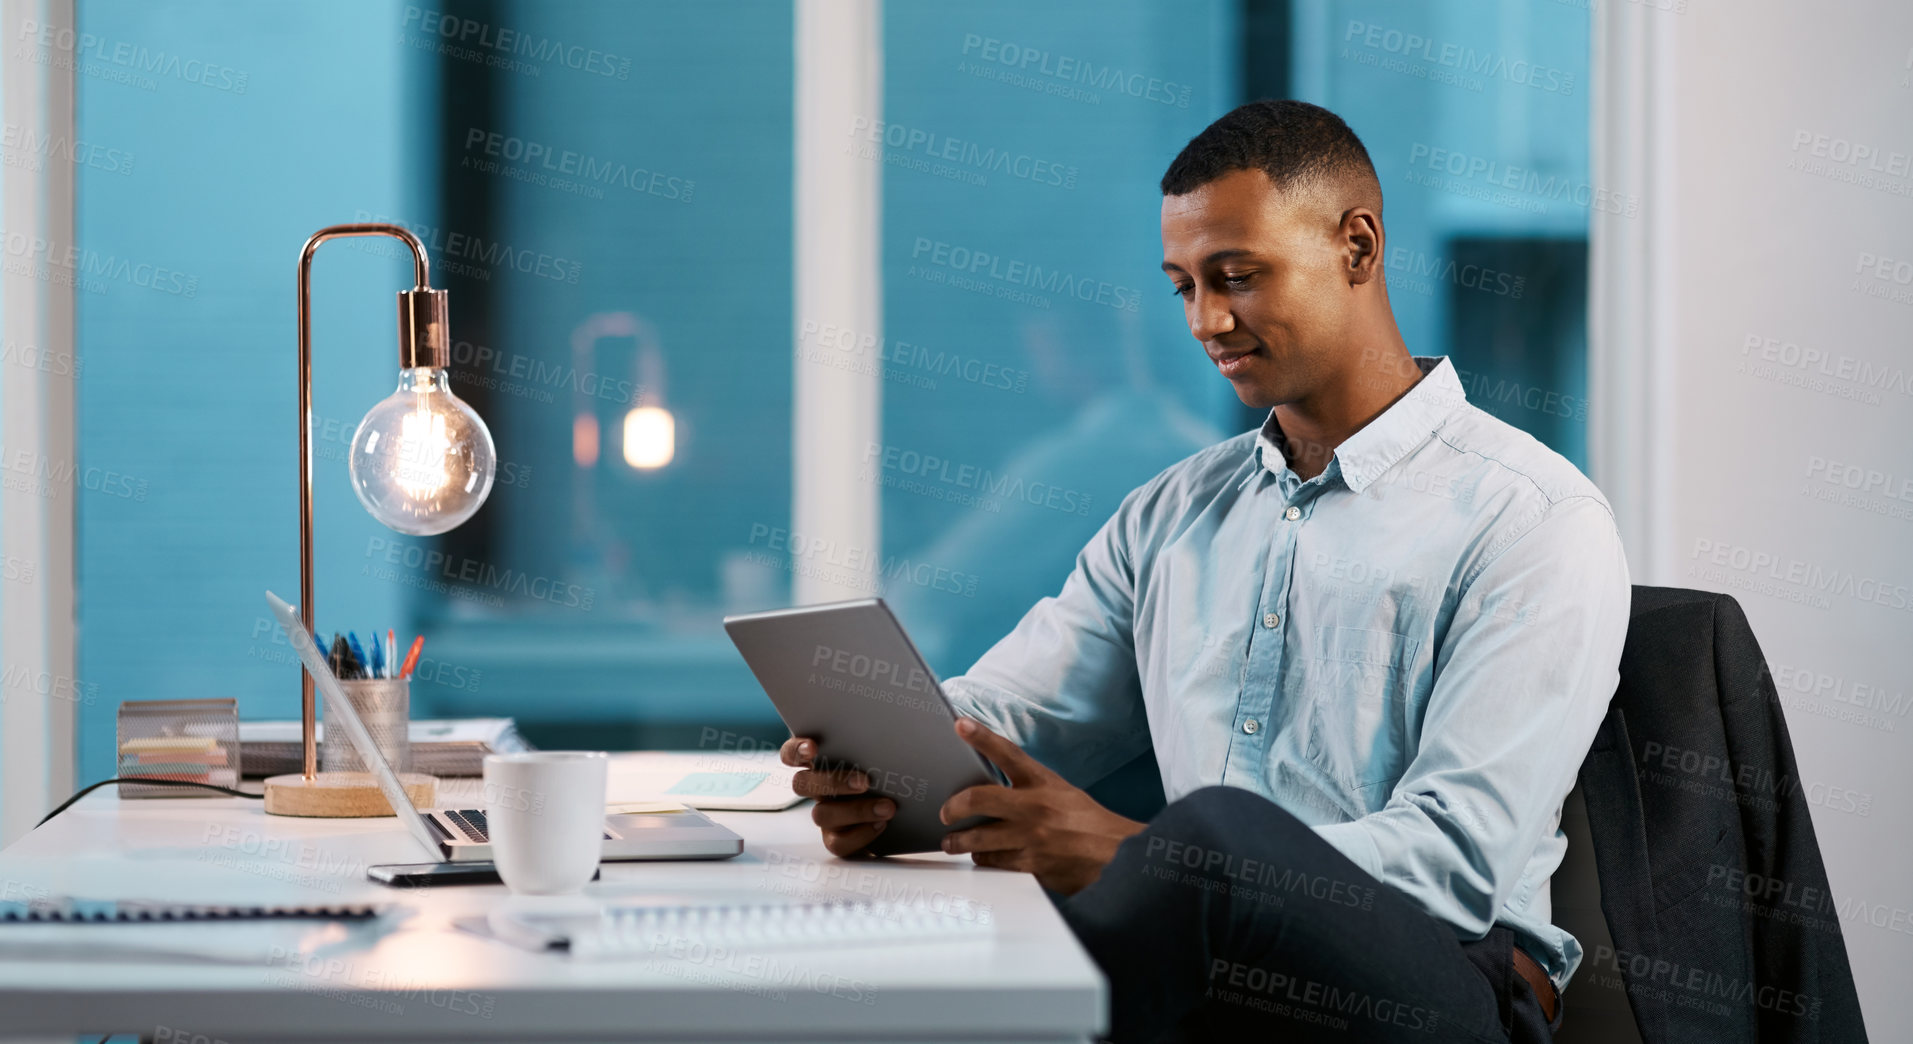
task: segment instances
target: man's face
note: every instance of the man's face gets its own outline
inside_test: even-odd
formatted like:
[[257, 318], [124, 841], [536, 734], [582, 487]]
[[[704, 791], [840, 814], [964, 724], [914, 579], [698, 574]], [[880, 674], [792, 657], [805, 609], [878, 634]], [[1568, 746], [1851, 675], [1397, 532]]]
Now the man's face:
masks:
[[1317, 388], [1347, 354], [1344, 333], [1354, 304], [1346, 237], [1341, 232], [1341, 217], [1314, 192], [1283, 194], [1260, 169], [1230, 173], [1182, 196], [1164, 196], [1161, 215], [1165, 271], [1181, 297], [1191, 332], [1246, 406], [1266, 408], [1298, 401]]

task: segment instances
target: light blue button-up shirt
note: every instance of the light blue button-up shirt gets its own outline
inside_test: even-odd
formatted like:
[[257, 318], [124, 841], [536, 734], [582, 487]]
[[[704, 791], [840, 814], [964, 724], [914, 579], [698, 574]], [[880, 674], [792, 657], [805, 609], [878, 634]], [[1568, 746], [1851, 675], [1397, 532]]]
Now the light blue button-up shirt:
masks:
[[1382, 414], [1340, 445], [1323, 473], [1304, 482], [1286, 465], [1276, 421], [1193, 455], [1132, 492], [1081, 554], [1058, 596], [1042, 600], [967, 673], [944, 684], [955, 708], [996, 728], [1079, 786], [1095, 781], [1153, 745], [1169, 800], [1216, 783], [1255, 791], [1290, 811], [1355, 863], [1470, 939], [1506, 924], [1563, 986], [1582, 956], [1578, 942], [1552, 924], [1549, 881], [1566, 848], [1560, 810], [1615, 689], [1630, 605], [1630, 582], [1615, 522], [1603, 495], [1571, 464], [1521, 431], [1471, 406], [1446, 359], [1416, 359], [1426, 376]]

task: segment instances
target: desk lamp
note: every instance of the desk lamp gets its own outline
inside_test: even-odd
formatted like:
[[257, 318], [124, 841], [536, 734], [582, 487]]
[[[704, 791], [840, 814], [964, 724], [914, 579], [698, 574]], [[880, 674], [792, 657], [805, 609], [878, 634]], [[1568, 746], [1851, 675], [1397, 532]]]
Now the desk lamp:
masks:
[[[368, 411], [350, 442], [349, 471], [355, 492], [368, 513], [397, 532], [420, 536], [447, 532], [470, 518], [486, 500], [494, 479], [496, 456], [491, 434], [478, 414], [450, 391], [446, 369], [450, 360], [447, 291], [429, 287], [429, 265], [423, 244], [412, 232], [396, 224], [340, 224], [319, 230], [306, 241], [298, 263], [298, 316], [301, 620], [310, 635], [314, 618], [312, 511], [310, 268], [317, 247], [334, 238], [389, 236], [405, 242], [415, 261], [415, 287], [398, 292], [399, 381], [397, 391]], [[267, 813], [302, 816], [353, 816], [384, 813], [389, 807], [368, 773], [317, 772], [314, 681], [302, 668], [303, 773], [269, 778], [264, 782]], [[434, 805], [435, 779], [409, 773], [401, 779], [417, 805]]]

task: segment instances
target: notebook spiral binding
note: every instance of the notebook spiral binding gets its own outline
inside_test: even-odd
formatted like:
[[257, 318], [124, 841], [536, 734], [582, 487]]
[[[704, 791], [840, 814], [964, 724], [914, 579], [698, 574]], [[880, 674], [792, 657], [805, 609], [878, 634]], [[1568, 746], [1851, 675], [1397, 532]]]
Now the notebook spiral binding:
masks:
[[118, 923], [287, 919], [367, 920], [378, 916], [385, 907], [377, 904], [247, 905], [191, 904], [133, 900], [93, 900], [63, 896], [48, 896], [24, 901], [0, 899], [0, 923]]
[[565, 951], [578, 958], [684, 957], [686, 951], [701, 947], [746, 950], [763, 948], [872, 945], [896, 942], [964, 941], [991, 938], [994, 930], [985, 911], [966, 905], [951, 911], [904, 903], [808, 902], [604, 907], [598, 916], [515, 914], [504, 925], [493, 923], [509, 941], [528, 948]]

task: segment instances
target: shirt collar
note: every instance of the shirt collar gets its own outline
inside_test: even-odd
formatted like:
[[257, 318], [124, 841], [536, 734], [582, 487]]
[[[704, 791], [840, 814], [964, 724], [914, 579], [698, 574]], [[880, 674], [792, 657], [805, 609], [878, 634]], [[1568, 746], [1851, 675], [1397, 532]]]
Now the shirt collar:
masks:
[[[1337, 469], [1347, 487], [1358, 494], [1428, 438], [1453, 411], [1466, 403], [1465, 393], [1447, 357], [1412, 357], [1424, 377], [1382, 413], [1338, 446], [1328, 468]], [[1256, 439], [1253, 456], [1257, 464], [1279, 478], [1287, 469], [1280, 428], [1273, 409]]]

